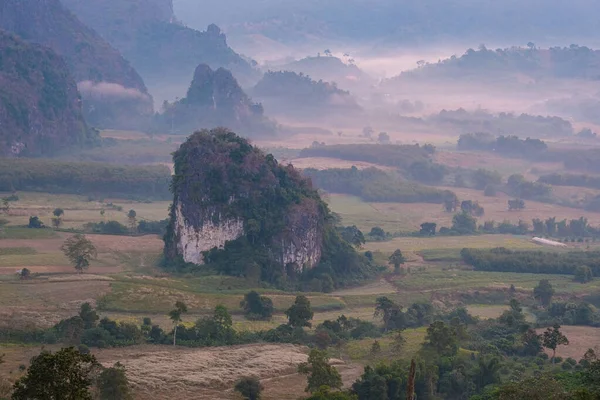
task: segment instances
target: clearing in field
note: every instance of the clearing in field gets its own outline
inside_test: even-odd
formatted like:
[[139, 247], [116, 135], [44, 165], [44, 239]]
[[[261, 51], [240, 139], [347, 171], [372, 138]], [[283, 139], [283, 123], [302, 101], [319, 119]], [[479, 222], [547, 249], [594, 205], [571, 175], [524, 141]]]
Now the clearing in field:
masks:
[[[487, 152], [455, 151], [438, 151], [434, 156], [435, 162], [446, 165], [450, 167], [457, 167], [471, 169], [479, 169], [479, 168], [497, 171], [506, 177], [513, 174], [523, 174], [527, 176], [531, 179], [536, 179], [538, 175], [555, 172], [564, 168], [563, 163], [537, 163], [522, 159], [509, 159], [493, 153]], [[532, 168], [535, 168], [536, 173], [531, 172]]]
[[[297, 365], [307, 360], [306, 348], [288, 344], [258, 344], [253, 345], [195, 349], [176, 348], [164, 346], [138, 346], [119, 349], [102, 350], [97, 353], [100, 362], [108, 366], [120, 361], [127, 369], [129, 379], [135, 390], [137, 399], [149, 396], [154, 399], [197, 398], [230, 399], [236, 398], [231, 389], [235, 381], [244, 376], [255, 376], [259, 378], [271, 378], [295, 373]], [[296, 396], [300, 396], [303, 388], [296, 392]]]
[[502, 313], [508, 309], [508, 306], [502, 305], [470, 305], [466, 308], [470, 314], [476, 317], [483, 319], [494, 319], [500, 317]]
[[[588, 349], [595, 349], [597, 354], [600, 350], [600, 328], [585, 326], [563, 326], [559, 329], [569, 339], [569, 345], [564, 346], [560, 346], [557, 348], [556, 355], [565, 359], [569, 357], [573, 358], [578, 361], [580, 360]], [[538, 329], [537, 332], [542, 333], [546, 329]], [[551, 351], [547, 351], [547, 354], [551, 355]]]
[[[391, 233], [399, 232], [406, 233], [418, 231], [423, 222], [434, 222], [439, 227], [451, 227], [454, 214], [446, 212], [440, 204], [422, 203], [384, 203], [366, 202], [355, 196], [340, 194], [328, 194], [324, 197], [331, 209], [342, 217], [342, 223], [347, 226], [355, 225], [364, 232], [369, 232], [373, 227], [378, 226]], [[550, 217], [555, 217], [559, 220], [566, 219], [577, 219], [582, 216], [586, 217], [591, 225], [596, 226], [600, 225], [600, 213], [587, 211], [580, 209], [526, 200], [526, 209], [518, 211], [508, 211], [508, 200], [513, 198], [501, 192], [495, 197], [485, 197], [482, 191], [472, 189], [449, 187], [439, 187], [439, 189], [453, 191], [461, 201], [466, 200], [478, 201], [485, 211], [484, 216], [478, 218], [479, 223], [492, 220], [499, 224], [505, 220], [516, 224], [520, 219], [531, 225], [531, 220], [535, 218], [546, 219]], [[568, 199], [576, 203], [584, 200]], [[558, 192], [565, 196], [561, 188]], [[571, 188], [573, 192], [578, 191]]]
[[309, 157], [305, 158], [297, 158], [289, 161], [295, 168], [302, 169], [311, 168], [320, 170], [329, 169], [347, 169], [354, 166], [359, 169], [364, 169], [374, 167], [383, 170], [388, 170], [392, 171], [396, 169], [388, 166], [384, 166], [362, 161], [353, 161], [322, 157]]
[[[61, 207], [64, 211], [61, 228], [73, 228], [80, 229], [87, 223], [93, 222], [97, 223], [114, 220], [128, 226], [127, 212], [132, 209], [136, 211], [138, 221], [142, 220], [157, 221], [167, 219], [170, 201], [141, 202], [119, 199], [106, 199], [102, 201], [90, 199], [84, 196], [61, 194], [54, 194], [31, 192], [18, 192], [19, 200], [10, 203], [10, 212], [2, 217], [9, 221], [9, 225], [27, 225], [30, 216], [38, 216], [46, 226], [52, 226], [53, 210]], [[11, 193], [0, 192], [0, 197], [7, 196]], [[104, 216], [100, 212], [104, 210]]]

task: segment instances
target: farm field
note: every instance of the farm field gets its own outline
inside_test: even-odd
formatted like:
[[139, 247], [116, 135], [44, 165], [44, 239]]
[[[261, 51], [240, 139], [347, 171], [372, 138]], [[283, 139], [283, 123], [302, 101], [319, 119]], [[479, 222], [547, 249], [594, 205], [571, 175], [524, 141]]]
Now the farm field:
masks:
[[[82, 228], [84, 224], [91, 222], [98, 222], [114, 220], [126, 225], [128, 224], [127, 212], [132, 209], [136, 210], [138, 220], [158, 221], [168, 217], [168, 208], [171, 203], [167, 201], [147, 202], [141, 202], [119, 199], [105, 199], [101, 201], [84, 196], [26, 192], [18, 192], [19, 200], [10, 203], [10, 209], [8, 215], [2, 216], [9, 221], [8, 226], [21, 225], [27, 225], [30, 216], [38, 216], [46, 226], [51, 226], [54, 208], [62, 208], [65, 213], [63, 217], [61, 228]], [[11, 194], [0, 192], [0, 198]], [[104, 209], [104, 216], [100, 213]]]
[[[32, 329], [47, 328], [77, 313], [82, 303], [88, 302], [97, 308], [99, 316], [140, 325], [146, 316], [167, 332], [174, 326], [168, 314], [176, 301], [183, 301], [189, 309], [182, 322], [188, 327], [211, 314], [217, 305], [225, 305], [232, 315], [234, 329], [240, 332], [255, 332], [273, 329], [287, 321], [284, 311], [293, 304], [297, 293], [257, 285], [241, 277], [194, 274], [170, 274], [159, 267], [164, 242], [158, 235], [134, 236], [86, 235], [98, 249], [98, 257], [85, 273], [77, 275], [60, 248], [71, 232], [25, 228], [30, 215], [38, 215], [46, 225], [50, 225], [53, 209], [59, 207], [65, 210], [62, 228], [81, 228], [85, 223], [115, 220], [128, 225], [127, 211], [135, 209], [138, 220], [158, 221], [167, 218], [169, 202], [141, 202], [119, 199], [90, 199], [84, 196], [20, 192], [18, 201], [12, 202], [7, 224], [0, 227], [0, 335], [6, 328]], [[413, 302], [430, 302], [444, 310], [463, 304], [472, 315], [484, 320], [498, 318], [507, 308], [509, 288], [514, 285], [514, 297], [521, 300], [531, 299], [533, 289], [541, 279], [548, 279], [554, 288], [556, 300], [571, 301], [600, 291], [600, 279], [583, 284], [574, 282], [572, 276], [473, 271], [461, 263], [460, 250], [465, 247], [482, 249], [500, 247], [522, 250], [547, 250], [531, 242], [528, 236], [500, 235], [475, 235], [471, 236], [397, 237], [388, 241], [366, 243], [359, 251], [372, 251], [375, 262], [384, 265], [393, 251], [400, 248], [407, 258], [406, 275], [393, 275], [390, 268], [375, 279], [360, 286], [340, 289], [330, 293], [306, 293], [313, 310], [312, 329], [325, 320], [336, 320], [341, 314], [382, 326], [382, 317], [374, 315], [377, 298], [385, 296], [407, 309]], [[195, 349], [182, 347], [143, 345], [120, 348], [91, 350], [107, 367], [117, 361], [125, 365], [137, 399], [156, 398], [238, 399], [231, 388], [240, 376], [253, 375], [262, 378], [266, 400], [295, 400], [304, 394], [307, 378], [296, 373], [296, 365], [306, 360], [309, 349], [304, 346], [260, 343], [233, 347]], [[450, 226], [452, 217], [435, 204], [367, 203], [354, 196], [326, 193], [325, 198], [333, 212], [341, 214], [343, 225], [357, 225], [365, 234], [376, 225], [389, 232], [413, 232], [424, 222], [436, 222], [439, 226]], [[394, 346], [394, 334], [388, 333], [377, 339], [381, 349], [375, 353], [371, 351], [375, 339], [351, 340], [339, 346], [330, 346], [329, 352], [347, 387], [359, 377], [365, 365], [414, 356], [426, 337], [426, 326], [402, 332], [406, 342], [399, 352]], [[478, 200], [487, 212], [480, 220], [513, 221], [538, 217], [577, 218], [583, 214], [582, 210], [528, 201], [526, 210], [515, 212], [506, 211], [507, 196], [487, 197], [475, 190], [447, 188], [456, 192], [460, 199]], [[599, 328], [564, 326], [563, 330], [572, 344], [559, 349], [559, 356], [579, 358], [588, 346], [600, 346]], [[6, 353], [6, 363], [0, 366], [0, 376], [12, 380], [19, 376], [18, 367], [40, 351], [40, 345], [24, 346], [0, 343], [0, 354]], [[245, 318], [240, 303], [247, 292], [254, 289], [272, 299], [275, 312], [270, 321], [250, 321]], [[349, 167], [339, 160], [321, 159], [298, 159], [307, 167]], [[26, 266], [33, 275], [31, 280], [19, 280], [15, 273]], [[600, 213], [585, 213], [592, 225], [600, 225]], [[594, 243], [568, 245], [574, 249], [597, 248]], [[535, 322], [533, 314], [527, 314], [527, 321]], [[130, 134], [114, 132], [115, 137]], [[561, 195], [568, 196], [568, 191], [561, 189]]]
[[[565, 358], [570, 357], [579, 360], [588, 349], [594, 349], [597, 354], [600, 350], [600, 328], [583, 326], [564, 326], [560, 329], [569, 341], [569, 345], [558, 347], [556, 355]], [[538, 333], [544, 332], [544, 329], [539, 329]], [[552, 355], [548, 351], [547, 354]]]
[[[451, 227], [454, 213], [448, 213], [444, 211], [441, 205], [425, 203], [378, 203], [366, 202], [355, 196], [330, 193], [325, 196], [331, 210], [339, 214], [344, 225], [355, 225], [363, 231], [369, 232], [375, 225], [391, 233], [399, 232], [406, 233], [418, 231], [423, 222], [434, 222], [439, 227]], [[494, 221], [498, 223], [505, 221], [516, 223], [521, 219], [531, 225], [531, 220], [535, 218], [546, 219], [551, 216], [555, 216], [557, 220], [568, 219], [577, 219], [582, 216], [587, 217], [590, 225], [595, 226], [600, 226], [600, 213], [552, 204], [530, 201], [526, 201], [526, 209], [519, 211], [508, 211], [507, 203], [511, 197], [501, 193], [494, 197], [485, 197], [482, 191], [471, 189], [448, 187], [440, 187], [440, 189], [451, 190], [457, 195], [460, 200], [470, 200], [477, 201], [485, 210], [485, 216], [478, 218], [481, 225], [484, 221]]]
[[458, 167], [472, 169], [481, 169], [495, 170], [502, 174], [505, 178], [513, 174], [523, 174], [529, 179], [536, 179], [541, 175], [547, 173], [552, 173], [563, 168], [562, 163], [537, 163], [523, 159], [513, 158], [508, 163], [506, 158], [490, 152], [481, 152], [449, 150], [440, 150], [434, 156], [435, 162], [446, 165], [450, 167]]
[[542, 247], [530, 241], [530, 237], [510, 235], [493, 235], [457, 236], [415, 237], [398, 237], [385, 242], [369, 242], [364, 245], [365, 250], [380, 251], [384, 253], [390, 253], [397, 249], [401, 249], [408, 252], [430, 251], [434, 248], [436, 251], [443, 250], [460, 250], [465, 247], [472, 248], [487, 248], [504, 247], [513, 249], [528, 250], [538, 250]]
[[354, 166], [359, 169], [364, 169], [373, 167], [384, 170], [395, 170], [391, 167], [383, 166], [367, 162], [342, 160], [341, 159], [320, 157], [307, 157], [305, 158], [296, 158], [288, 161], [296, 168], [301, 169], [311, 168], [320, 170], [334, 168], [346, 169]]

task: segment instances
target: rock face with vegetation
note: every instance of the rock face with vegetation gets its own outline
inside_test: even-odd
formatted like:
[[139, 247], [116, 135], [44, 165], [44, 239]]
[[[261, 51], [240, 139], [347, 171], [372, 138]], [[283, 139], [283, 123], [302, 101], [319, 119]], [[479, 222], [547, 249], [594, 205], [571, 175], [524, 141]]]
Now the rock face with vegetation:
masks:
[[294, 280], [306, 274], [312, 278], [325, 280], [330, 283], [344, 268], [349, 274], [343, 278], [351, 279], [364, 274], [364, 259], [338, 237], [330, 222], [329, 210], [309, 181], [291, 166], [280, 166], [272, 155], [265, 155], [246, 140], [224, 129], [217, 130], [196, 132], [174, 153], [175, 173], [172, 184], [174, 196], [169, 227], [165, 236], [165, 256], [170, 265], [205, 265], [228, 274], [249, 276], [254, 275], [271, 282]]
[[163, 106], [164, 113], [159, 117], [165, 129], [171, 128], [177, 131], [186, 132], [218, 126], [226, 126], [231, 129], [238, 130], [245, 135], [261, 135], [274, 133], [275, 125], [265, 117], [262, 105], [253, 102], [242, 89], [229, 70], [222, 68], [213, 71], [207, 64], [201, 64], [196, 68], [193, 80], [187, 92], [186, 97], [172, 104], [165, 102]]
[[175, 82], [182, 78], [187, 83], [196, 66], [202, 62], [214, 68], [224, 67], [232, 71], [237, 78], [243, 81], [256, 77], [257, 72], [250, 63], [232, 50], [227, 44], [225, 36], [216, 25], [209, 26], [207, 30], [202, 32], [186, 27], [178, 21], [174, 13], [172, 0], [63, 0], [64, 5], [72, 10], [82, 21], [97, 31], [126, 57], [144, 77], [150, 85], [155, 82]]
[[27, 43], [8, 33], [0, 31], [0, 156], [42, 156], [51, 154], [59, 149], [75, 145], [85, 145], [98, 139], [96, 132], [88, 128], [82, 115], [81, 101], [76, 84], [63, 59], [50, 49], [39, 45]]
[[141, 119], [149, 117], [153, 112], [152, 100], [142, 79], [130, 64], [125, 60], [121, 54], [93, 30], [85, 25], [57, 0], [4, 0], [0, 6], [0, 27], [19, 36], [26, 41], [37, 43], [47, 46], [64, 58], [82, 93], [84, 105], [84, 115], [89, 123], [105, 127], [114, 127], [133, 128], [132, 122], [139, 124]]

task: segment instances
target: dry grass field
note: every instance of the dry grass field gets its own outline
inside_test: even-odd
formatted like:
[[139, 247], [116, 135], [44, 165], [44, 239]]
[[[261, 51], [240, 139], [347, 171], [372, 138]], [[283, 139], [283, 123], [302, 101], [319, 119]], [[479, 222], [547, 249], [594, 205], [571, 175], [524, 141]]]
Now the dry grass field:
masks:
[[[167, 346], [144, 345], [113, 349], [93, 349], [92, 352], [103, 365], [111, 366], [118, 361], [125, 366], [136, 400], [154, 399], [169, 400], [174, 398], [212, 400], [240, 400], [232, 389], [234, 382], [244, 376], [255, 376], [260, 378], [265, 388], [262, 398], [266, 400], [295, 400], [304, 395], [306, 377], [296, 373], [297, 364], [307, 361], [307, 347], [284, 344], [257, 344], [251, 345], [196, 349]], [[42, 348], [38, 346], [13, 346], [0, 347], [5, 357], [5, 363], [0, 365], [0, 377], [13, 381], [23, 373], [19, 371], [19, 365], [27, 365], [30, 358], [38, 354]], [[340, 372], [345, 385], [351, 384], [363, 371], [362, 365], [333, 358], [332, 362]], [[54, 352], [60, 346], [51, 345], [43, 347]]]
[[[136, 398], [171, 399], [175, 397], [182, 398], [201, 398], [228, 399], [235, 398], [231, 389], [236, 380], [244, 376], [255, 376], [261, 378], [273, 378], [284, 375], [294, 374], [298, 364], [307, 361], [307, 351], [303, 346], [259, 344], [205, 349], [174, 348], [166, 346], [137, 346], [132, 348], [103, 350], [97, 353], [99, 360], [107, 366], [119, 361], [128, 369], [128, 375], [136, 393]], [[288, 387], [293, 392], [299, 397], [303, 388]]]
[[[582, 358], [585, 353], [589, 348], [594, 349], [598, 353], [600, 350], [600, 328], [584, 326], [563, 326], [559, 329], [569, 339], [569, 345], [564, 346], [560, 346], [557, 348], [556, 355], [561, 357], [564, 359], [569, 357], [573, 358], [577, 361]], [[546, 329], [539, 329], [537, 333], [541, 333]], [[551, 356], [551, 352], [547, 352], [550, 356]]]
[[478, 317], [482, 319], [491, 319], [498, 318], [504, 311], [508, 309], [508, 307], [503, 305], [471, 305], [466, 308], [472, 316]]
[[312, 168], [322, 170], [332, 168], [346, 169], [354, 166], [359, 169], [364, 169], [374, 167], [383, 170], [394, 170], [394, 167], [383, 166], [367, 162], [359, 161], [350, 161], [333, 158], [317, 157], [309, 157], [305, 158], [296, 158], [289, 161], [295, 168], [301, 169]]
[[[530, 179], [537, 179], [538, 176], [547, 173], [552, 173], [564, 168], [561, 163], [536, 163], [522, 159], [508, 159], [493, 153], [485, 152], [457, 151], [438, 151], [434, 156], [434, 160], [438, 163], [446, 165], [450, 167], [458, 167], [472, 169], [477, 169], [481, 168], [491, 170], [496, 170], [506, 178], [510, 175], [515, 174], [522, 174], [526, 176]], [[535, 174], [530, 170], [535, 169]]]
[[[136, 211], [138, 220], [148, 220], [155, 221], [162, 220], [168, 217], [169, 201], [159, 201], [147, 203], [118, 199], [104, 199], [103, 202], [91, 200], [84, 196], [52, 194], [31, 192], [18, 192], [19, 200], [10, 203], [10, 210], [8, 216], [2, 215], [8, 220], [10, 225], [27, 225], [30, 216], [38, 216], [46, 226], [51, 226], [54, 208], [62, 208], [65, 214], [62, 218], [62, 228], [81, 228], [85, 223], [115, 220], [125, 225], [128, 224], [127, 212], [132, 209]], [[0, 198], [10, 194], [0, 192]], [[106, 212], [104, 216], [100, 214], [102, 209]], [[116, 207], [122, 207], [121, 212]]]
[[[81, 227], [85, 222], [103, 220], [100, 211], [109, 202], [123, 207], [123, 212], [108, 208], [104, 218], [127, 223], [126, 212], [135, 208], [139, 218], [158, 220], [166, 217], [168, 202], [140, 203], [115, 199], [101, 203], [78, 196], [20, 193], [20, 200], [12, 204], [9, 226], [0, 230], [0, 327], [46, 328], [76, 313], [83, 301], [97, 305], [99, 314], [116, 320], [140, 323], [145, 316], [168, 331], [173, 326], [167, 315], [176, 300], [183, 300], [191, 311], [182, 317], [187, 325], [211, 313], [216, 305], [223, 304], [232, 312], [235, 330], [244, 331], [266, 330], [286, 322], [283, 311], [293, 303], [296, 294], [271, 288], [256, 289], [273, 299], [276, 312], [271, 321], [248, 321], [243, 317], [240, 302], [253, 285], [242, 277], [170, 275], [156, 266], [164, 244], [157, 235], [135, 237], [100, 235], [86, 235], [98, 248], [99, 256], [85, 274], [77, 274], [59, 249], [70, 233], [22, 228], [29, 215], [39, 215], [47, 224], [55, 206], [65, 209], [65, 227]], [[382, 264], [393, 250], [400, 248], [407, 256], [412, 271], [406, 276], [390, 276], [327, 294], [307, 293], [314, 311], [313, 327], [327, 319], [335, 320], [342, 314], [380, 324], [381, 320], [373, 315], [376, 298], [385, 295], [405, 306], [421, 299], [458, 305], [458, 294], [503, 292], [513, 283], [521, 296], [527, 296], [540, 279], [548, 278], [561, 299], [600, 291], [600, 279], [583, 285], [566, 276], [484, 272], [472, 271], [461, 264], [457, 253], [464, 247], [485, 248], [540, 249], [526, 237], [507, 235], [480, 235], [476, 236], [423, 238], [400, 237], [387, 242], [370, 242], [360, 251], [375, 250], [375, 259]], [[244, 346], [199, 349], [149, 345], [92, 350], [103, 364], [110, 365], [118, 361], [126, 365], [137, 399], [163, 399], [182, 398], [236, 400], [231, 384], [241, 376], [252, 375], [262, 379], [265, 400], [295, 400], [304, 395], [306, 378], [296, 373], [296, 365], [306, 360], [307, 348], [290, 345], [256, 344]], [[430, 221], [449, 226], [452, 215], [443, 212], [440, 205], [423, 204], [367, 203], [355, 197], [332, 194], [327, 197], [333, 211], [341, 213], [345, 225], [355, 224], [365, 232], [377, 225], [390, 232], [415, 230], [421, 222]], [[481, 221], [540, 217], [577, 218], [582, 214], [579, 210], [527, 201], [527, 210], [514, 213], [506, 211], [506, 197], [486, 198], [480, 192], [453, 188], [460, 198], [480, 201], [487, 213]], [[331, 350], [336, 363], [347, 386], [362, 373], [362, 365], [396, 357], [391, 335], [380, 339], [382, 351], [376, 355], [369, 352], [374, 339], [351, 341], [341, 348]], [[559, 349], [559, 356], [579, 358], [588, 347], [600, 346], [600, 329], [585, 327], [562, 327], [572, 344]], [[21, 346], [1, 344], [0, 353], [6, 353], [6, 363], [0, 366], [0, 378], [16, 379], [20, 373], [18, 367], [40, 352], [40, 346]], [[469, 312], [483, 319], [497, 317], [507, 307], [500, 302], [487, 304], [485, 300], [469, 306]], [[410, 356], [418, 350], [425, 336], [425, 328], [405, 330], [406, 343], [401, 355]], [[19, 281], [14, 271], [28, 267], [34, 274], [31, 280]], [[309, 166], [342, 166], [329, 159], [307, 160]], [[586, 213], [592, 224], [600, 224], [600, 213]]]
[[[327, 194], [326, 199], [332, 211], [341, 215], [343, 225], [355, 225], [364, 232], [369, 232], [373, 227], [378, 226], [389, 232], [411, 232], [418, 231], [421, 224], [425, 222], [435, 222], [439, 227], [451, 227], [454, 213], [448, 213], [444, 211], [441, 205], [426, 203], [376, 203], [366, 202], [355, 196], [340, 194]], [[514, 223], [523, 220], [531, 224], [531, 220], [535, 218], [546, 219], [550, 217], [555, 217], [559, 220], [566, 219], [577, 219], [582, 216], [586, 217], [591, 225], [600, 227], [600, 213], [552, 204], [532, 201], [526, 201], [526, 209], [519, 211], [508, 211], [508, 200], [512, 198], [502, 193], [495, 197], [485, 197], [481, 191], [471, 189], [447, 187], [440, 188], [454, 191], [460, 200], [470, 200], [477, 201], [485, 210], [484, 216], [478, 218], [480, 224], [492, 220], [499, 224], [505, 220]], [[568, 201], [581, 201], [571, 199]]]

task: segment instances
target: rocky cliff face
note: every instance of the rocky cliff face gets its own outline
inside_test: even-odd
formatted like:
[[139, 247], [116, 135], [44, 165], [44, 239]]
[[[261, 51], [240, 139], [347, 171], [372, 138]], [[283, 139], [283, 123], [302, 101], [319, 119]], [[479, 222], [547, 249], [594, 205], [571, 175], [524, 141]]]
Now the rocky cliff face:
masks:
[[258, 79], [258, 71], [247, 61], [230, 48], [227, 44], [225, 36], [216, 25], [211, 25], [203, 33], [180, 24], [173, 12], [172, 0], [63, 0], [64, 4], [84, 22], [101, 34], [105, 39], [122, 52], [125, 57], [130, 61], [152, 87], [162, 86], [166, 83], [189, 82], [189, 78], [198, 64], [205, 63], [214, 68], [224, 67], [230, 70], [244, 83]]
[[153, 112], [152, 100], [142, 79], [129, 63], [95, 31], [85, 25], [57, 0], [3, 0], [0, 4], [0, 28], [16, 34], [27, 41], [41, 44], [50, 48], [65, 59], [70, 71], [81, 88], [84, 104], [84, 116], [92, 123], [112, 127], [123, 127], [118, 123], [149, 117]]
[[161, 117], [163, 128], [173, 128], [182, 132], [186, 132], [218, 126], [226, 126], [231, 129], [237, 130], [246, 135], [260, 136], [275, 133], [275, 124], [266, 118], [261, 105], [253, 102], [242, 89], [229, 70], [222, 68], [213, 71], [207, 64], [201, 64], [196, 68], [192, 82], [187, 92], [186, 97], [172, 104], [166, 104], [164, 113]]
[[321, 260], [328, 210], [310, 184], [292, 166], [282, 167], [271, 156], [267, 156], [233, 133], [221, 129], [198, 132], [191, 136], [174, 155], [175, 169], [173, 184], [174, 198], [169, 229], [165, 239], [165, 254], [169, 260], [179, 259], [187, 263], [198, 264], [208, 263], [220, 265], [225, 269], [237, 268], [243, 271], [249, 264], [257, 263], [268, 270], [275, 269], [284, 274], [293, 274], [315, 267]]
[[81, 101], [75, 81], [71, 76], [64, 60], [50, 49], [42, 46], [25, 42], [12, 35], [0, 30], [0, 156], [39, 156], [50, 155], [59, 149], [75, 145], [81, 145], [98, 140], [97, 133], [87, 127], [82, 114]]

